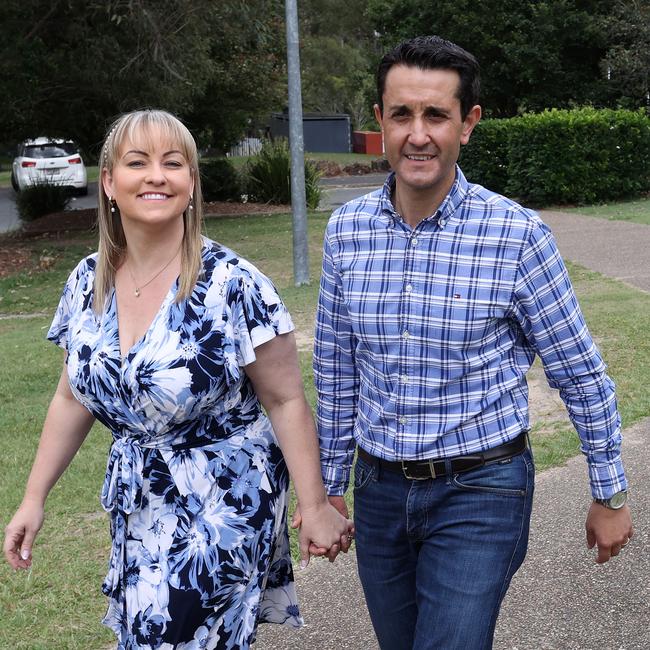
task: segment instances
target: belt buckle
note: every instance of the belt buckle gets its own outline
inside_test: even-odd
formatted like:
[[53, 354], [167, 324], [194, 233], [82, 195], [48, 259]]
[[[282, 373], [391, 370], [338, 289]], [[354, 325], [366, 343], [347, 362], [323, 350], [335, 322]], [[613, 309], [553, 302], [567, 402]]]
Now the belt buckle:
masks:
[[409, 461], [401, 461], [401, 466], [403, 474], [407, 480], [423, 480], [434, 479], [436, 478], [436, 474], [434, 466], [434, 460], [430, 459], [431, 460], [426, 461], [428, 465], [429, 469], [429, 476], [413, 476], [409, 475], [407, 465]]

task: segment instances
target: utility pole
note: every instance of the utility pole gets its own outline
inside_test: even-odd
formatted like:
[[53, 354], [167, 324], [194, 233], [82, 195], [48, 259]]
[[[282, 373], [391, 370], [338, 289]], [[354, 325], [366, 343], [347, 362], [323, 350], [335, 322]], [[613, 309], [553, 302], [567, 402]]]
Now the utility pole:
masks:
[[300, 65], [299, 56], [299, 38], [297, 0], [285, 0], [287, 54], [288, 70], [289, 121], [291, 168], [291, 193], [293, 224], [293, 247], [294, 279], [295, 287], [309, 283], [309, 274], [306, 199], [304, 165], [303, 117], [302, 110]]

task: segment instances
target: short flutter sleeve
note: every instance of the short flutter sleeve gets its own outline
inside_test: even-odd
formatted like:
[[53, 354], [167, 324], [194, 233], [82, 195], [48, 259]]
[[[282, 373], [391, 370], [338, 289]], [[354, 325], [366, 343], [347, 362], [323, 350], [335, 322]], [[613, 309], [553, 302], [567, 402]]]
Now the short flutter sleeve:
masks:
[[81, 261], [69, 276], [64, 288], [51, 325], [47, 334], [47, 339], [53, 342], [60, 347], [68, 351], [70, 321], [74, 314], [80, 310], [92, 309], [92, 291], [95, 263], [95, 256], [91, 256]]
[[254, 349], [278, 335], [287, 333], [294, 330], [294, 325], [288, 311], [272, 282], [254, 266], [241, 260], [229, 283], [227, 301], [232, 319], [233, 335], [237, 359], [240, 366], [248, 365], [256, 360]]

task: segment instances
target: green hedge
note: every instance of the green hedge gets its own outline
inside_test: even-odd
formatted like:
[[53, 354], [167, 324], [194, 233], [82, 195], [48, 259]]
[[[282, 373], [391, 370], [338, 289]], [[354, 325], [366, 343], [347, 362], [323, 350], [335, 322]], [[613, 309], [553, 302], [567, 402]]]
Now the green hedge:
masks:
[[481, 184], [493, 191], [505, 195], [508, 178], [508, 135], [511, 128], [511, 120], [503, 119], [487, 119], [479, 122], [471, 136], [469, 144], [462, 148], [459, 163], [469, 181]]
[[469, 180], [534, 205], [596, 203], [639, 195], [650, 189], [650, 120], [643, 111], [583, 108], [572, 110], [552, 110], [505, 120], [485, 120], [478, 125], [469, 143], [463, 150], [460, 163]]

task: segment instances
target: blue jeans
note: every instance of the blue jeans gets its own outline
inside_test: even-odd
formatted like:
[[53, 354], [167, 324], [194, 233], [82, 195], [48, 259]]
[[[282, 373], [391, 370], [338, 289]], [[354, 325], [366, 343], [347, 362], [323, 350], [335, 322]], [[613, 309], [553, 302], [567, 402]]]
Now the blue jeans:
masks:
[[482, 650], [491, 648], [499, 607], [512, 578], [526, 555], [534, 485], [534, 466], [529, 449], [505, 461], [498, 461], [464, 473], [425, 480], [408, 480], [404, 476], [358, 459], [355, 470], [354, 507], [358, 568], [373, 626], [382, 650]]

